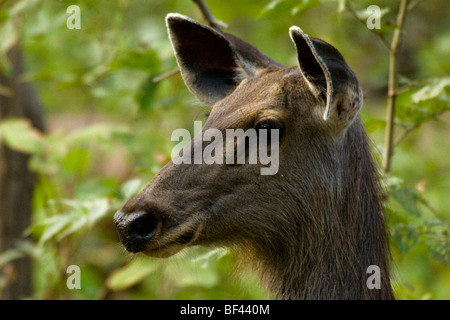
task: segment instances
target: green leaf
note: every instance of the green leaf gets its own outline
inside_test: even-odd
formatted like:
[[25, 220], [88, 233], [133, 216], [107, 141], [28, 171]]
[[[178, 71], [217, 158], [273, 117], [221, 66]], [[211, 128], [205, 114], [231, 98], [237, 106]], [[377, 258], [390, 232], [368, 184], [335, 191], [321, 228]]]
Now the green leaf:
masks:
[[416, 104], [422, 101], [433, 99], [438, 97], [445, 92], [445, 88], [450, 85], [450, 77], [445, 77], [438, 79], [433, 79], [430, 84], [423, 87], [416, 92], [411, 96], [411, 102]]
[[396, 224], [392, 230], [392, 237], [395, 242], [400, 250], [405, 253], [410, 251], [418, 242], [419, 236], [415, 226], [411, 225], [401, 224]]
[[166, 267], [164, 271], [167, 277], [170, 277], [177, 287], [182, 288], [193, 286], [198, 286], [203, 287], [210, 288], [216, 285], [219, 281], [219, 277], [216, 270], [215, 266], [197, 263], [190, 260], [184, 259], [179, 259], [175, 265], [175, 263], [171, 263]]
[[91, 201], [87, 201], [83, 202], [83, 209], [87, 210], [86, 217], [87, 215], [87, 223], [88, 227], [92, 227], [93, 226], [102, 218], [109, 212], [110, 206], [109, 200], [105, 198], [99, 198], [101, 199], [96, 199]]
[[436, 259], [445, 265], [450, 266], [450, 228], [447, 222], [440, 220], [436, 219], [431, 221], [427, 221], [427, 228], [425, 236], [427, 244], [430, 250], [430, 254]]
[[342, 13], [345, 9], [346, 5], [346, 0], [338, 0], [338, 7], [337, 11], [338, 13]]
[[14, 19], [9, 19], [2, 24], [4, 25], [0, 25], [0, 55], [1, 59], [0, 66], [6, 62], [3, 61], [9, 61], [6, 56], [6, 53], [16, 44], [19, 39], [19, 34], [17, 29], [14, 24]]
[[70, 224], [66, 230], [58, 235], [57, 240], [60, 240], [65, 237], [84, 228], [89, 228], [93, 226], [103, 217], [109, 212], [110, 207], [109, 200], [105, 198], [101, 198], [97, 199], [84, 201], [68, 200], [63, 200], [62, 202], [72, 207], [74, 209], [68, 213], [72, 218]]
[[207, 252], [191, 259], [192, 262], [196, 263], [200, 262], [201, 263], [201, 267], [207, 267], [212, 259], [219, 260], [223, 257], [229, 254], [230, 252], [229, 250], [222, 248], [217, 248]]
[[18, 249], [10, 249], [5, 251], [0, 254], [0, 268], [4, 266], [10, 262], [16, 259], [18, 259], [24, 256], [24, 252], [22, 250]]
[[23, 0], [19, 1], [16, 1], [14, 5], [10, 10], [10, 14], [13, 16], [17, 15], [21, 13], [23, 13], [27, 10], [32, 9], [42, 0]]
[[82, 175], [86, 172], [89, 167], [90, 162], [92, 157], [92, 151], [85, 149], [75, 149], [75, 148], [68, 151], [67, 155], [63, 158], [62, 163], [65, 172], [73, 174]]
[[291, 15], [296, 15], [301, 12], [306, 10], [307, 9], [319, 6], [320, 5], [320, 1], [316, 0], [303, 0], [299, 1], [295, 1], [295, 3], [299, 3], [298, 4], [292, 7], [290, 11]]
[[42, 234], [39, 239], [39, 246], [43, 246], [42, 245], [49, 240], [54, 237], [68, 226], [71, 222], [72, 218], [70, 215], [66, 214], [61, 214], [46, 219], [43, 224], [42, 224], [44, 228]]
[[396, 101], [397, 102], [396, 117], [398, 122], [418, 124], [421, 124], [431, 119], [437, 115], [445, 111], [450, 110], [450, 77], [444, 77], [442, 78], [430, 79], [425, 82], [425, 84], [412, 84], [410, 87], [399, 94]]
[[42, 223], [35, 224], [28, 229], [27, 232], [32, 234], [39, 238], [39, 245], [41, 246], [48, 241], [52, 239], [59, 241], [68, 236], [85, 228], [89, 228], [93, 226], [109, 212], [110, 207], [109, 200], [105, 198], [101, 198], [90, 201], [82, 201], [62, 199], [60, 203], [70, 207], [67, 212], [46, 218]]
[[146, 258], [142, 259], [137, 259], [132, 261], [124, 267], [117, 269], [107, 278], [106, 282], [106, 286], [111, 290], [115, 291], [124, 290], [133, 286], [137, 284], [143, 280], [148, 276], [153, 273], [158, 269], [158, 265], [155, 260]]
[[121, 188], [121, 195], [122, 193], [124, 199], [129, 199], [133, 197], [142, 189], [143, 185], [142, 181], [143, 180], [135, 178], [137, 179], [132, 179], [125, 182]]
[[151, 109], [153, 99], [157, 90], [159, 81], [158, 83], [153, 81], [154, 75], [150, 75], [142, 84], [139, 90], [136, 95], [136, 99], [139, 105], [140, 110], [147, 110]]
[[[360, 20], [366, 20], [373, 14], [372, 12], [367, 10], [368, 9], [364, 9], [356, 12], [357, 16]], [[380, 8], [380, 18], [384, 16], [386, 14], [390, 12], [390, 7]]]
[[72, 143], [77, 144], [89, 142], [102, 139], [105, 140], [109, 140], [113, 134], [122, 134], [130, 132], [129, 128], [126, 126], [121, 126], [110, 124], [94, 124], [87, 127], [82, 128], [72, 132], [65, 138], [67, 143]]
[[416, 191], [403, 186], [403, 181], [395, 177], [390, 177], [387, 183], [389, 195], [399, 203], [406, 211], [415, 216], [420, 216], [421, 214], [417, 206], [418, 198], [418, 194]]
[[286, 1], [284, 0], [272, 0], [274, 1], [270, 1], [262, 10], [260, 14], [260, 15], [264, 15], [266, 13], [275, 9], [281, 2]]
[[55, 240], [60, 241], [66, 237], [82, 229], [88, 224], [88, 218], [85, 216], [80, 216], [75, 219], [72, 219], [65, 229], [60, 232], [57, 234], [55, 234]]
[[42, 151], [44, 142], [44, 138], [41, 132], [32, 126], [30, 121], [26, 119], [8, 119], [0, 122], [0, 136], [4, 141], [7, 146], [14, 150], [25, 153], [33, 154]]
[[132, 49], [134, 50], [124, 51], [126, 50], [119, 51], [110, 65], [111, 70], [116, 70], [121, 68], [125, 68], [136, 69], [151, 73], [156, 72], [160, 65], [160, 61], [156, 51], [152, 50], [145, 50], [141, 51]]
[[384, 120], [371, 118], [364, 121], [364, 126], [366, 130], [368, 133], [372, 133], [376, 131], [380, 131], [385, 129], [386, 125], [386, 121]]

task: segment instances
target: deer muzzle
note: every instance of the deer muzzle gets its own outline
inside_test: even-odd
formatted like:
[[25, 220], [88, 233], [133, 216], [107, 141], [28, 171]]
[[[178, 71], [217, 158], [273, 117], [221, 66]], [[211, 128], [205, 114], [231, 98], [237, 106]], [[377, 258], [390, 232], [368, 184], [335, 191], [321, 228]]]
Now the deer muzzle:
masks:
[[190, 219], [181, 223], [170, 223], [170, 219], [159, 217], [150, 213], [143, 212], [131, 213], [126, 214], [121, 209], [115, 213], [114, 218], [115, 225], [122, 243], [127, 251], [134, 253], [141, 252], [149, 256], [158, 257], [168, 257], [176, 253], [184, 248], [193, 244], [198, 237], [202, 229], [202, 224]]
[[139, 213], [125, 214], [121, 211], [117, 211], [114, 216], [114, 221], [119, 234], [120, 240], [128, 252], [136, 253], [145, 250], [150, 242], [157, 234], [161, 224], [155, 218], [155, 217], [147, 213]]

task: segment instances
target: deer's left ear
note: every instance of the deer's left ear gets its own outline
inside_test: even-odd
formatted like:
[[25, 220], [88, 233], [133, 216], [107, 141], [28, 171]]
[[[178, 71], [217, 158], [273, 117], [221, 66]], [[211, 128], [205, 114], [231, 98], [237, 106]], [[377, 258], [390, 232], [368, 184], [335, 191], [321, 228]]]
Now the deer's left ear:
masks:
[[323, 120], [335, 122], [338, 128], [346, 128], [352, 123], [362, 105], [362, 95], [355, 75], [337, 49], [325, 42], [321, 40], [308, 37], [299, 27], [294, 26], [289, 29], [291, 38], [295, 45], [297, 50], [299, 67], [310, 89], [315, 96], [322, 100], [324, 105], [323, 116]]

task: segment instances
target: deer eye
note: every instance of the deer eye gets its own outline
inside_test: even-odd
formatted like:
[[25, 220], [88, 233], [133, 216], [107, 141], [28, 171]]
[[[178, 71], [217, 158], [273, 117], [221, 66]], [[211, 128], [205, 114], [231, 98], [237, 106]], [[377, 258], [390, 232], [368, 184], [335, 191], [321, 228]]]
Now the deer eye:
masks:
[[283, 122], [273, 119], [266, 119], [259, 121], [255, 126], [255, 130], [256, 130], [258, 137], [259, 135], [259, 130], [267, 130], [267, 141], [270, 141], [271, 137], [271, 130], [278, 129], [279, 131], [279, 139], [281, 140], [285, 132], [285, 126]]

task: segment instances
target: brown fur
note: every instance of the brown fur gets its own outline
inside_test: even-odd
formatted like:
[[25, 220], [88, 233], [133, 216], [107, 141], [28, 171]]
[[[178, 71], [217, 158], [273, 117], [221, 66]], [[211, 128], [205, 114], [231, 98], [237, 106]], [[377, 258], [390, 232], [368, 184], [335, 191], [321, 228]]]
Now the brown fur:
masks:
[[[200, 99], [215, 105], [203, 129], [252, 128], [258, 120], [270, 117], [283, 122], [287, 130], [280, 144], [279, 172], [274, 175], [259, 175], [260, 165], [193, 165], [168, 163], [140, 194], [128, 202], [115, 216], [116, 224], [125, 247], [132, 252], [142, 251], [150, 256], [167, 257], [188, 246], [197, 245], [239, 247], [251, 266], [260, 273], [263, 284], [278, 297], [284, 299], [394, 299], [389, 278], [389, 249], [378, 172], [370, 153], [370, 144], [357, 113], [361, 100], [356, 78], [336, 49], [319, 40], [311, 40], [305, 35], [295, 30], [291, 34], [299, 53], [299, 62], [301, 67], [283, 67], [241, 40], [226, 34], [220, 34], [187, 18], [175, 15], [168, 18], [169, 32], [186, 84]], [[195, 66], [195, 55], [201, 55], [194, 49], [201, 43], [204, 51], [208, 45], [200, 41], [203, 37], [211, 38], [216, 50], [231, 54], [217, 63], [208, 51], [204, 65]], [[368, 289], [366, 283], [368, 276], [366, 270], [372, 264], [381, 268], [381, 289]], [[314, 55], [307, 51], [312, 45], [330, 71], [331, 77], [321, 77], [321, 64], [308, 68], [315, 63]], [[135, 229], [141, 233], [154, 232], [145, 241], [134, 234]], [[328, 120], [323, 119], [326, 98], [331, 108]], [[220, 68], [220, 79], [208, 70]], [[182, 35], [176, 33], [176, 29], [183, 30]], [[301, 60], [310, 53], [309, 59]]]

